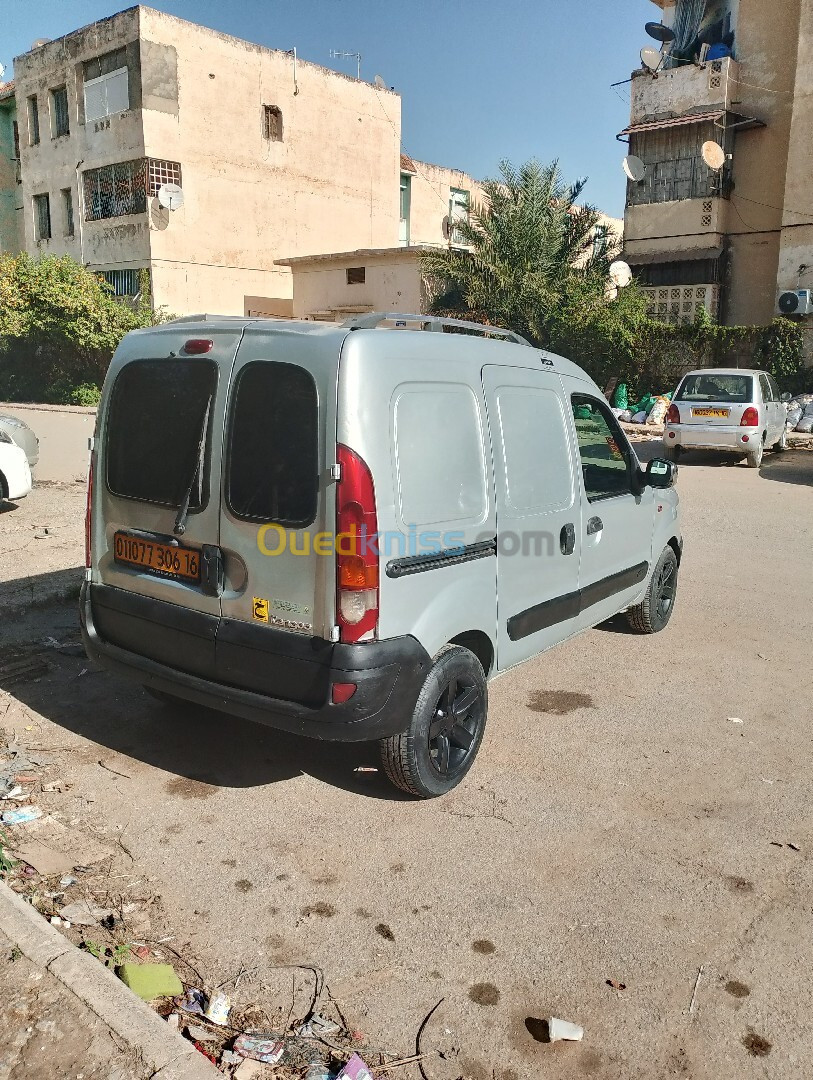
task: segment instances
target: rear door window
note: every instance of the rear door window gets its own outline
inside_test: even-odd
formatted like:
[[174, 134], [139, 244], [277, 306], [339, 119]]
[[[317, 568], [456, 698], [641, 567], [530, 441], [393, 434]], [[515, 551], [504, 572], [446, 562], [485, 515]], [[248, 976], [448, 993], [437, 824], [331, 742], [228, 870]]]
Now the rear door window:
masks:
[[696, 374], [685, 377], [676, 395], [675, 400], [693, 402], [715, 402], [748, 403], [753, 401], [753, 377], [740, 375], [710, 373], [708, 374]]
[[212, 404], [217, 386], [217, 365], [208, 361], [176, 359], [146, 359], [129, 362], [120, 372], [114, 385], [107, 421], [106, 452], [108, 488], [113, 495], [174, 507], [180, 506], [191, 483], [190, 509], [200, 509], [208, 499], [208, 452], [212, 421]]
[[760, 385], [762, 392], [763, 402], [768, 403], [774, 400], [774, 395], [768, 377], [762, 373], [759, 377]]
[[273, 361], [253, 361], [240, 370], [233, 393], [226, 495], [229, 508], [236, 518], [273, 523], [293, 528], [303, 528], [312, 524], [316, 516], [318, 489], [318, 404], [316, 384], [308, 371], [296, 365]]

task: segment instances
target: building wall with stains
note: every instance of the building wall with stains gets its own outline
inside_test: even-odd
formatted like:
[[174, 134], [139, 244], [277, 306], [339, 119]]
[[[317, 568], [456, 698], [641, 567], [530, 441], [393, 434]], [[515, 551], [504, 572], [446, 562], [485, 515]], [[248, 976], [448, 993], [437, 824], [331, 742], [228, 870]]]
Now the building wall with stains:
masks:
[[410, 189], [409, 243], [414, 244], [442, 245], [447, 239], [444, 229], [444, 220], [457, 212], [453, 200], [453, 192], [465, 193], [470, 207], [483, 202], [481, 185], [469, 175], [461, 171], [420, 161], [412, 161], [412, 171], [406, 168], [406, 174], [411, 176]]
[[0, 85], [0, 253], [18, 253], [23, 248], [22, 223], [22, 185], [18, 183], [19, 169], [14, 133], [17, 116], [15, 99], [10, 89], [4, 94]]

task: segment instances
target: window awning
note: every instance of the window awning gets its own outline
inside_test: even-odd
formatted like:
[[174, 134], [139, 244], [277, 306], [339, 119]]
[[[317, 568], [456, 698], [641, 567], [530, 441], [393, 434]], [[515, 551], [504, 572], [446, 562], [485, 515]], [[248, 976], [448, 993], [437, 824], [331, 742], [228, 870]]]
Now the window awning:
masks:
[[656, 252], [643, 252], [625, 251], [621, 257], [630, 265], [645, 265], [691, 261], [720, 259], [724, 250], [722, 245], [711, 247], [696, 247], [679, 250], [660, 250]]
[[670, 128], [718, 121], [724, 117], [726, 121], [722, 126], [729, 129], [745, 130], [749, 128], [764, 127], [764, 123], [756, 118], [747, 116], [721, 109], [710, 111], [694, 113], [631, 125], [616, 136], [619, 140], [626, 136], [668, 129]]

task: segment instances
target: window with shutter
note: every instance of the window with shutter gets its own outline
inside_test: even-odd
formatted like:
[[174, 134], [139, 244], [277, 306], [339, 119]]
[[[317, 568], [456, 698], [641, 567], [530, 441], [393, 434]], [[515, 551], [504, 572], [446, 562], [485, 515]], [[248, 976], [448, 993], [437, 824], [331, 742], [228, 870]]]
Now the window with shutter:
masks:
[[129, 106], [128, 68], [121, 68], [85, 82], [84, 86], [85, 106], [85, 119], [87, 123], [128, 110]]

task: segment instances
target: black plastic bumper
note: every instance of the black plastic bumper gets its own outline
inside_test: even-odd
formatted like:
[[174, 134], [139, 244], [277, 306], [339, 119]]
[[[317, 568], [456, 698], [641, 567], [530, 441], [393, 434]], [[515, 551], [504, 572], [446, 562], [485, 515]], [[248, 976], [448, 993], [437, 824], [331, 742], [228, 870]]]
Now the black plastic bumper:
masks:
[[[431, 661], [418, 640], [408, 636], [355, 645], [336, 643], [305, 637], [261, 625], [255, 626], [200, 613], [120, 589], [85, 581], [80, 594], [80, 618], [86, 654], [98, 664], [168, 694], [287, 731], [329, 741], [369, 741], [405, 731]], [[330, 691], [334, 682], [355, 683], [357, 690], [346, 703], [332, 704]]]

